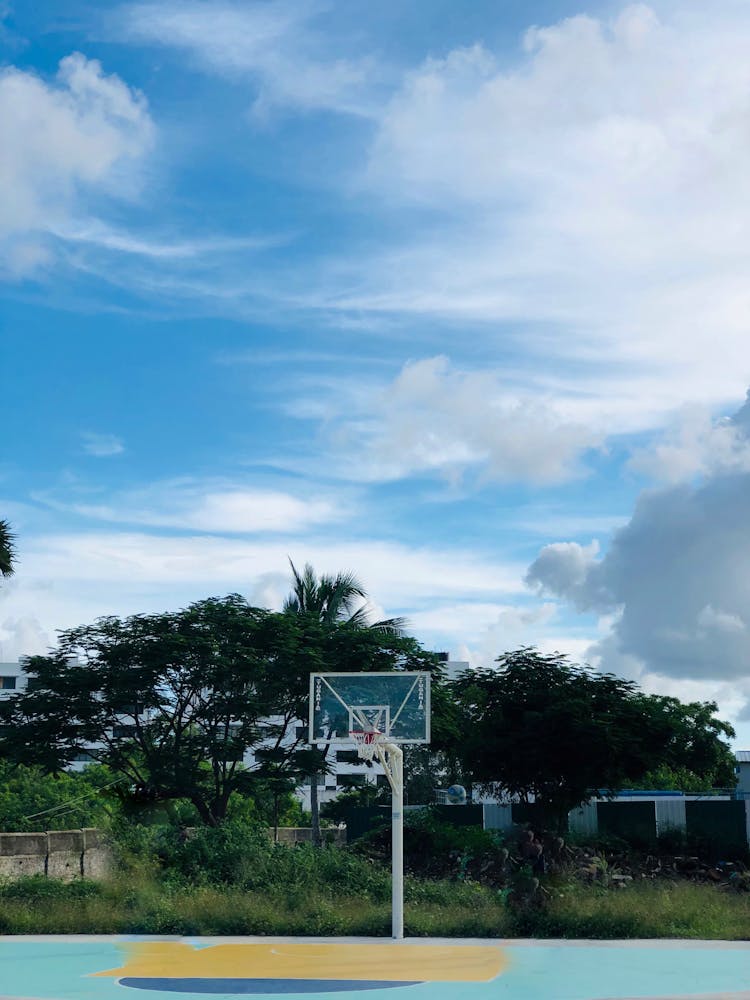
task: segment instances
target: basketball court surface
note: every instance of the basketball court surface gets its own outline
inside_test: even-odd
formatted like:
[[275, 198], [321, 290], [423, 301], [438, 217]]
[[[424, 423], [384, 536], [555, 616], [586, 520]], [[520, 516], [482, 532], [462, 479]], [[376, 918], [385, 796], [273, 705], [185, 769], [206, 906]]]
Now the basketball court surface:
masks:
[[590, 1000], [646, 998], [657, 1000], [750, 1000], [750, 943], [679, 941], [614, 942], [503, 941], [414, 939], [396, 942], [386, 939], [69, 937], [18, 937], [0, 937], [0, 1000], [200, 1000], [243, 997], [283, 996], [290, 1000], [357, 1000], [364, 994], [375, 1000]]

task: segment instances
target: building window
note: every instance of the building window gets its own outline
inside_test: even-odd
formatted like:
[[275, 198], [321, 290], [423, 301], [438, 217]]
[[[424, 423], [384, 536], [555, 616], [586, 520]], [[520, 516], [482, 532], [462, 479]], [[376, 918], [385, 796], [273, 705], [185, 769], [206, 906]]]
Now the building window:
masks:
[[134, 704], [127, 704], [118, 709], [118, 714], [134, 717], [143, 714], [144, 708], [139, 702]]
[[295, 727], [295, 736], [296, 740], [300, 740], [307, 741], [308, 737], [308, 726], [299, 725]]
[[390, 787], [389, 782], [387, 776], [379, 773], [376, 777], [376, 783], [377, 787]]
[[338, 786], [343, 789], [347, 789], [359, 787], [363, 787], [367, 783], [367, 779], [365, 775], [360, 775], [353, 774], [349, 775], [340, 775], [338, 779]]
[[16, 689], [17, 676], [0, 676], [0, 690], [12, 690]]
[[74, 762], [82, 763], [86, 763], [94, 761], [95, 759], [90, 752], [86, 751], [81, 751], [74, 756], [73, 759]]
[[342, 763], [357, 764], [361, 763], [357, 750], [340, 750], [336, 752], [336, 759], [337, 763]]
[[131, 724], [121, 724], [113, 726], [112, 735], [114, 739], [129, 738], [134, 737], [136, 730], [136, 726]]

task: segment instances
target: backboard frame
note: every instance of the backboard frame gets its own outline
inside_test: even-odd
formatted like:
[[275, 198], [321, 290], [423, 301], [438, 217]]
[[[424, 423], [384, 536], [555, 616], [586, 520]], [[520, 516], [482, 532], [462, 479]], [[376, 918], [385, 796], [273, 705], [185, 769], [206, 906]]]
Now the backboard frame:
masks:
[[[385, 710], [386, 728], [378, 731], [382, 736], [382, 742], [388, 742], [398, 745], [426, 745], [430, 743], [431, 729], [430, 673], [426, 671], [392, 671], [388, 672], [318, 672], [310, 674], [310, 691], [308, 731], [310, 745], [352, 746], [355, 742], [350, 732], [366, 730], [364, 710]], [[374, 687], [378, 681], [390, 679], [413, 682], [406, 685], [408, 691], [404, 697], [390, 700], [383, 698], [382, 694], [365, 698], [356, 703], [347, 701], [335, 688], [335, 678], [355, 679], [367, 687], [371, 680]], [[346, 731], [317, 735], [316, 712], [320, 711], [322, 696], [336, 699], [340, 706], [339, 711], [343, 730], [343, 718], [347, 719]], [[424, 733], [417, 737], [401, 736], [394, 729], [409, 700], [417, 697], [420, 711], [424, 713]]]

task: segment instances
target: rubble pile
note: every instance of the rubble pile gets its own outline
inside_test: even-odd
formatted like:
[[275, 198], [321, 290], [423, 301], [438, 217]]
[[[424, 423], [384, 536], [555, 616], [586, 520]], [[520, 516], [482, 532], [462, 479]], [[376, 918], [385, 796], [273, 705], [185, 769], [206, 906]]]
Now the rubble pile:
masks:
[[594, 883], [613, 888], [623, 888], [636, 881], [650, 880], [687, 881], [713, 884], [726, 889], [750, 892], [750, 868], [738, 861], [726, 861], [710, 862], [696, 856], [663, 854], [640, 854], [636, 852], [609, 853], [591, 848], [566, 846], [563, 857], [557, 864], [551, 863], [548, 870], [567, 874], [587, 883]]

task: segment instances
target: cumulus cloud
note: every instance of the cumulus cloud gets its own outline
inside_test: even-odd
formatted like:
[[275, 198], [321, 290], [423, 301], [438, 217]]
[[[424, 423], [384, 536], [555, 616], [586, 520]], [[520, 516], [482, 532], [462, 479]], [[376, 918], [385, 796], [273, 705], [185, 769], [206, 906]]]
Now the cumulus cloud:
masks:
[[22, 274], [44, 263], [49, 258], [45, 234], [64, 231], [78, 209], [84, 192], [89, 196], [132, 196], [138, 189], [140, 163], [154, 142], [154, 130], [144, 96], [128, 87], [117, 75], [105, 75], [99, 62], [75, 53], [61, 60], [55, 80], [49, 83], [34, 74], [11, 67], [0, 71], [0, 190], [0, 259], [11, 272]]
[[118, 34], [135, 41], [178, 49], [188, 53], [199, 67], [211, 73], [231, 78], [248, 78], [256, 82], [258, 91], [253, 104], [254, 113], [261, 116], [276, 106], [306, 111], [323, 109], [360, 115], [373, 112], [364, 87], [373, 68], [368, 60], [339, 56], [333, 41], [336, 25], [329, 22], [322, 28], [316, 22], [328, 7], [314, 2], [287, 2], [244, 4], [220, 2], [212, 4], [158, 0], [154, 2], [128, 4], [118, 13]]
[[[407, 363], [390, 384], [357, 389], [356, 398], [346, 397], [346, 412], [327, 420], [335, 428], [331, 443], [346, 456], [340, 467], [342, 476], [382, 481], [432, 473], [455, 481], [470, 469], [486, 479], [541, 484], [558, 483], [584, 474], [583, 456], [602, 445], [604, 434], [596, 428], [567, 418], [555, 405], [535, 393], [520, 392], [505, 384], [497, 373], [457, 369], [444, 355]], [[341, 405], [341, 398], [335, 393], [333, 406]]]
[[108, 457], [120, 454], [124, 452], [124, 446], [121, 440], [114, 435], [89, 432], [84, 432], [82, 435], [84, 451], [96, 457]]
[[[588, 546], [583, 546], [576, 542], [557, 542], [545, 546], [529, 569], [525, 579], [527, 584], [542, 593], [547, 592], [557, 594], [575, 605], [578, 610], [589, 610], [597, 604], [591, 579], [598, 565], [596, 557], [599, 552], [599, 544], [597, 540], [593, 540]], [[612, 602], [606, 600], [598, 602], [600, 611], [610, 606]]]
[[[363, 188], [380, 196], [405, 222], [401, 236], [377, 252], [340, 262], [319, 288], [320, 305], [354, 314], [390, 313], [486, 324], [479, 335], [534, 355], [528, 370], [555, 372], [568, 389], [584, 386], [595, 412], [626, 417], [622, 428], [646, 429], [688, 397], [715, 407], [739, 396], [747, 384], [750, 299], [746, 279], [750, 254], [745, 234], [750, 218], [750, 134], [745, 126], [750, 109], [750, 19], [746, 5], [659, 5], [661, 16], [645, 4], [626, 5], [611, 19], [580, 15], [528, 31], [515, 57], [478, 44], [429, 59], [410, 72], [381, 114]], [[409, 226], [411, 206], [420, 225]]]
[[[596, 650], [605, 664], [623, 656], [642, 663], [648, 673], [697, 680], [741, 680], [747, 676], [750, 648], [748, 609], [750, 605], [750, 473], [730, 463], [698, 479], [641, 493], [629, 524], [614, 533], [602, 558], [595, 543], [585, 548], [573, 542], [545, 546], [527, 572], [527, 583], [570, 604], [578, 610], [615, 615], [610, 642]], [[739, 437], [747, 434], [747, 404], [730, 422]]]

